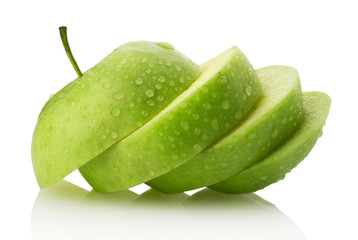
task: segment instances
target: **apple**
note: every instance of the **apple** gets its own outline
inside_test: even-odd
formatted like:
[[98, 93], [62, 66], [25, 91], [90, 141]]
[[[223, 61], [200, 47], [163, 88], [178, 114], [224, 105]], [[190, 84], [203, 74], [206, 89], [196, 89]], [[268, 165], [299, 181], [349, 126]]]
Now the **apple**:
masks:
[[284, 178], [286, 174], [299, 164], [308, 154], [311, 150], [320, 136], [322, 135], [322, 130], [330, 108], [331, 101], [329, 96], [320, 92], [308, 92], [303, 94], [303, 120], [301, 124], [293, 134], [276, 150], [254, 165], [227, 179], [211, 186], [209, 188], [226, 193], [244, 193], [253, 192], [261, 189]]
[[247, 59], [237, 47], [232, 47], [213, 59], [202, 65], [202, 71], [197, 80], [162, 111], [142, 127], [122, 140], [115, 144], [80, 168], [82, 175], [95, 190], [101, 192], [113, 192], [129, 188], [147, 181], [166, 173], [181, 165], [210, 145], [237, 124], [245, 115], [253, 105], [261, 93], [260, 83], [256, 73]]
[[157, 190], [166, 193], [173, 193], [182, 192], [214, 184], [227, 178], [243, 170], [261, 159], [273, 150], [285, 139], [291, 135], [302, 119], [302, 98], [300, 80], [297, 72], [293, 67], [279, 66], [271, 66], [256, 70], [262, 86], [262, 95], [253, 108], [242, 121], [225, 136], [203, 151], [182, 165], [168, 173], [151, 180], [146, 184]]
[[157, 43], [145, 41], [131, 42], [123, 45], [116, 49], [91, 69], [82, 74], [74, 60], [68, 44], [65, 28], [60, 28], [66, 50], [79, 76], [76, 80], [70, 83], [52, 97], [43, 108], [40, 114], [33, 134], [32, 145], [32, 161], [35, 174], [40, 187], [45, 188], [57, 182], [73, 171], [103, 152], [111, 146], [139, 128], [159, 113], [181, 93], [190, 86], [200, 73], [200, 67], [194, 63], [167, 43]]

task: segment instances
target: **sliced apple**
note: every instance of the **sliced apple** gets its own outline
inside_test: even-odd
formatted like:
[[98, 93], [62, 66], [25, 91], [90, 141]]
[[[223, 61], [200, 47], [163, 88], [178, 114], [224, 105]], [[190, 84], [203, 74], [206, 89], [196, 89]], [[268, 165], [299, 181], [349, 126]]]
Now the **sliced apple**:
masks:
[[292, 136], [291, 136], [276, 150], [270, 154], [258, 163], [231, 177], [217, 184], [210, 186], [214, 190], [227, 193], [245, 193], [254, 192], [263, 188], [284, 178], [286, 174], [299, 164], [308, 154], [315, 144], [317, 140], [322, 134], [322, 130], [330, 108], [331, 101], [329, 96], [320, 92], [309, 92], [303, 94], [303, 121], [302, 123]]
[[70, 83], [51, 98], [42, 109], [33, 135], [32, 148], [32, 158], [34, 171], [40, 188], [47, 187], [59, 181], [68, 174], [81, 166], [120, 140], [146, 123], [167, 106], [176, 97], [191, 85], [200, 73], [200, 67], [167, 44], [142, 41], [127, 43], [118, 48], [82, 76]]
[[245, 118], [231, 131], [227, 135], [205, 150], [179, 167], [169, 172], [146, 183], [153, 188], [166, 193], [174, 193], [181, 192], [211, 185], [227, 178], [239, 172], [253, 164], [264, 157], [281, 143], [286, 138], [290, 135], [301, 121], [302, 117], [302, 98], [300, 82], [297, 71], [293, 67], [279, 66], [271, 66], [256, 70], [262, 86], [262, 95], [255, 105]]
[[256, 101], [261, 92], [260, 84], [256, 73], [247, 59], [237, 47], [233, 47], [215, 58], [202, 65], [202, 72], [197, 80], [168, 106], [144, 126], [110, 148], [82, 167], [80, 171], [84, 177], [96, 191], [105, 192], [113, 192], [129, 188], [152, 179], [166, 173], [182, 164], [200, 152], [232, 128], [246, 114]]

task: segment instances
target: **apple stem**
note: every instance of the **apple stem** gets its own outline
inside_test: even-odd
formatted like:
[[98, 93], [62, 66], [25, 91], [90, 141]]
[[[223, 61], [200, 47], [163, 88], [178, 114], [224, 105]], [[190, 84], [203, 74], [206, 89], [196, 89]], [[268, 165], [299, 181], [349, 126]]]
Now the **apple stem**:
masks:
[[78, 77], [82, 77], [83, 75], [80, 69], [77, 64], [76, 60], [74, 58], [69, 45], [67, 35], [67, 28], [66, 26], [62, 26], [60, 27], [59, 28], [60, 34], [63, 45], [65, 49], [65, 51], [72, 65], [78, 76]]

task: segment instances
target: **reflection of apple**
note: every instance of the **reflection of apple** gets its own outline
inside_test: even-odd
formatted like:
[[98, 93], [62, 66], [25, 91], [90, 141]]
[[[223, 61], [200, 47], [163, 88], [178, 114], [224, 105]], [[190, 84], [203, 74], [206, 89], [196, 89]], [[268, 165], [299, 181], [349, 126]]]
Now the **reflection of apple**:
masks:
[[116, 49], [99, 63], [62, 89], [51, 98], [42, 109], [34, 132], [32, 144], [32, 157], [34, 170], [39, 184], [41, 188], [52, 185], [99, 154], [143, 125], [156, 115], [191, 84], [197, 77], [200, 71], [200, 67], [168, 44], [141, 41], [143, 42], [131, 42], [123, 45]]
[[313, 147], [318, 139], [322, 134], [322, 130], [329, 111], [331, 101], [328, 95], [320, 92], [308, 92], [303, 94], [303, 122], [297, 129], [278, 149], [274, 151], [258, 163], [227, 179], [210, 187], [215, 190], [228, 193], [241, 193], [254, 192], [267, 186], [284, 178], [285, 174], [291, 171], [300, 162], [306, 157]]
[[302, 116], [302, 100], [300, 83], [297, 71], [293, 68], [282, 66], [273, 66], [257, 70], [258, 75], [262, 86], [262, 96], [242, 122], [241, 122], [228, 134], [222, 138], [209, 148], [205, 150], [184, 164], [172, 171], [146, 183], [153, 188], [166, 193], [172, 193], [185, 191], [211, 185], [227, 178], [239, 172], [261, 159], [274, 149], [295, 130], [296, 126], [300, 123]]
[[257, 99], [261, 91], [260, 85], [256, 73], [246, 58], [237, 47], [232, 47], [215, 58], [202, 65], [202, 72], [198, 79], [166, 108], [141, 128], [105, 151], [90, 162], [80, 168], [81, 173], [94, 189], [101, 192], [112, 192], [126, 189], [159, 176], [181, 165], [207, 147], [233, 127], [246, 114]]

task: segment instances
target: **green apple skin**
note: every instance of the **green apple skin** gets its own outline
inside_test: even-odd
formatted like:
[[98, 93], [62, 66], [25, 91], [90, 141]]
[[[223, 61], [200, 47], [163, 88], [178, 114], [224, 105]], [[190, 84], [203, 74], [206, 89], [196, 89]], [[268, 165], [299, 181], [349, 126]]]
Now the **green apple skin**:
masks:
[[329, 112], [331, 101], [329, 96], [324, 93], [318, 92], [308, 92], [303, 94], [303, 105], [304, 109], [303, 114], [303, 121], [296, 131], [276, 150], [270, 154], [258, 163], [231, 177], [217, 184], [210, 186], [211, 189], [221, 192], [235, 194], [254, 192], [264, 188], [269, 185], [283, 179], [285, 175], [298, 165], [308, 154], [314, 146], [319, 137], [322, 135], [322, 129]]
[[285, 139], [291, 135], [302, 119], [302, 97], [300, 81], [297, 71], [293, 67], [279, 66], [271, 66], [256, 70], [262, 86], [262, 94], [260, 98], [244, 119], [232, 130], [225, 136], [205, 150], [179, 167], [170, 172], [152, 180], [146, 184], [159, 191], [167, 193], [173, 193], [182, 192], [214, 184], [223, 180], [243, 170], [261, 159], [274, 149]]
[[173, 99], [190, 86], [200, 73], [200, 67], [168, 44], [140, 41], [125, 44], [116, 49], [99, 63], [85, 73], [79, 78], [70, 83], [51, 98], [42, 109], [33, 135], [32, 146], [32, 161], [35, 174], [40, 187], [45, 188], [57, 182], [67, 175], [87, 162], [146, 123], [168, 105]]
[[147, 181], [166, 173], [182, 164], [200, 152], [232, 128], [251, 108], [261, 93], [260, 83], [256, 73], [247, 59], [237, 47], [233, 47], [215, 58], [202, 65], [202, 72], [198, 79], [184, 92], [179, 96], [165, 109], [144, 126], [110, 148], [79, 169], [82, 175], [95, 190], [101, 192], [113, 192], [129, 188]]

